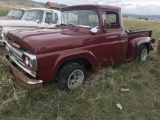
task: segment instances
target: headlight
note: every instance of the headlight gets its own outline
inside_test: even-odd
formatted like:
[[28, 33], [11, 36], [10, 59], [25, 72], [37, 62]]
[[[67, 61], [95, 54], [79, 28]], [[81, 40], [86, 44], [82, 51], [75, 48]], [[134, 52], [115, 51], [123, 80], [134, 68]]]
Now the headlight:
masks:
[[26, 67], [28, 67], [33, 70], [37, 70], [37, 59], [35, 55], [31, 55], [31, 54], [25, 52], [22, 56], [23, 62]]
[[29, 67], [32, 68], [32, 61], [33, 60], [29, 59]]
[[3, 29], [1, 29], [0, 32], [0, 38], [1, 38], [5, 37], [5, 33]]
[[29, 64], [29, 60], [28, 57], [25, 57], [25, 63], [28, 67]]

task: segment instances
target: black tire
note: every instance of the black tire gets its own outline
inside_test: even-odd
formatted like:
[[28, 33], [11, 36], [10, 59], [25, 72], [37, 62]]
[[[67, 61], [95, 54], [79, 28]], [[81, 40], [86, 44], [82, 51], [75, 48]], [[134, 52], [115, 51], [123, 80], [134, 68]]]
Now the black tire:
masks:
[[148, 50], [146, 46], [144, 45], [140, 45], [140, 47], [138, 49], [138, 53], [137, 60], [140, 61], [145, 61], [147, 57], [148, 53]]
[[[67, 91], [72, 90], [71, 87], [71, 86], [75, 84], [78, 87], [85, 81], [86, 77], [86, 71], [83, 66], [82, 66], [77, 63], [71, 62], [69, 63], [68, 63], [61, 68], [58, 74], [57, 80], [58, 86], [60, 90]], [[79, 83], [78, 79], [77, 81], [74, 75], [71, 74], [74, 74], [72, 73], [77, 74], [76, 76], [79, 77], [78, 75], [79, 74], [80, 74], [81, 72], [82, 76], [79, 76], [81, 77], [81, 81]], [[70, 84], [72, 83], [72, 85], [70, 85], [69, 86], [69, 82], [71, 82]], [[71, 77], [74, 77], [72, 81], [71, 78]], [[80, 72], [78, 74], [76, 72]], [[73, 82], [74, 80], [74, 84]], [[75, 89], [74, 87], [73, 89]], [[75, 82], [76, 81], [78, 82]]]

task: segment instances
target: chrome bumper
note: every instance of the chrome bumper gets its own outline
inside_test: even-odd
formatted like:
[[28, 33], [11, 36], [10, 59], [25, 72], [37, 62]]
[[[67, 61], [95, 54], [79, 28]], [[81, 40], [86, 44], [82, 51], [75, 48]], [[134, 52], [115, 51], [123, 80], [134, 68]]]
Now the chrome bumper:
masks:
[[2, 58], [2, 61], [4, 64], [6, 66], [16, 79], [14, 80], [16, 80], [20, 83], [25, 87], [29, 89], [36, 89], [42, 87], [42, 85], [43, 81], [41, 80], [33, 79], [28, 77], [18, 70], [15, 66], [11, 64], [9, 60], [8, 61], [7, 57], [3, 57], [5, 58]]

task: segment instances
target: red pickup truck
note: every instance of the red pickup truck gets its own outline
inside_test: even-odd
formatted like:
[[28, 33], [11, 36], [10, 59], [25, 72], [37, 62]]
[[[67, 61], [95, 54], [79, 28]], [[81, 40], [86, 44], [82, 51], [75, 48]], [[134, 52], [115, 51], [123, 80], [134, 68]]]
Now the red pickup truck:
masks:
[[53, 29], [42, 29], [31, 31], [26, 31], [22, 30], [14, 31], [9, 32], [6, 36], [6, 50], [8, 51], [8, 55], [2, 61], [9, 67], [16, 78], [29, 88], [34, 88], [39, 87], [43, 84], [52, 82], [57, 81], [58, 85], [61, 90], [71, 90], [78, 87], [83, 83], [86, 78], [86, 70], [96, 70], [105, 67], [114, 65], [133, 60], [137, 58], [141, 61], [145, 61], [148, 54], [152, 49], [151, 44], [155, 39], [151, 39], [152, 31], [134, 31], [124, 30], [122, 19], [121, 9], [118, 7], [102, 5], [80, 5], [76, 6], [67, 7], [62, 9], [62, 24], [57, 26], [57, 28]]

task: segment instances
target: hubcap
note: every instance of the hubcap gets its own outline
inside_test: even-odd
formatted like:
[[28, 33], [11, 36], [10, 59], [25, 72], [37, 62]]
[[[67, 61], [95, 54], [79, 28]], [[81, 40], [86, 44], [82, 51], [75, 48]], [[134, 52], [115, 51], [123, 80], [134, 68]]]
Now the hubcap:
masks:
[[68, 79], [68, 88], [70, 89], [74, 89], [78, 87], [83, 83], [84, 79], [84, 74], [82, 70], [77, 70], [73, 71], [70, 75]]
[[143, 49], [141, 55], [141, 61], [145, 61], [147, 57], [148, 51], [147, 53], [147, 49]]

